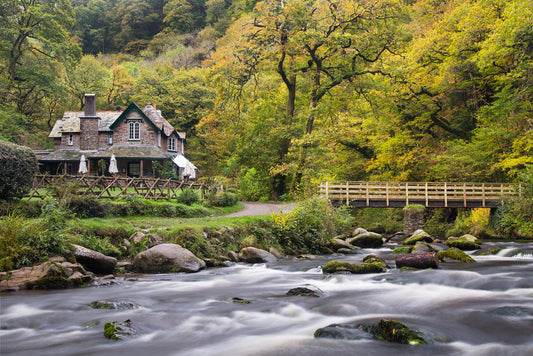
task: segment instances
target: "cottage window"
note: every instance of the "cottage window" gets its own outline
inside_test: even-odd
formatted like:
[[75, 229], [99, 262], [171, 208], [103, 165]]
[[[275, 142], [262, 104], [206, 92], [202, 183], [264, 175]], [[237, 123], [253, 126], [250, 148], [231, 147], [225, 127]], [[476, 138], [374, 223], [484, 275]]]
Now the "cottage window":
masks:
[[113, 143], [113, 134], [111, 133], [109, 134], [108, 135], [108, 145], [112, 145]]
[[140, 122], [138, 121], [132, 121], [128, 122], [128, 140], [132, 140], [136, 141], [140, 140]]
[[168, 151], [174, 151], [174, 153], [177, 149], [176, 150], [177, 143], [177, 139], [174, 137], [170, 137], [168, 141]]
[[69, 146], [73, 145], [73, 134], [69, 134], [68, 137], [68, 144]]

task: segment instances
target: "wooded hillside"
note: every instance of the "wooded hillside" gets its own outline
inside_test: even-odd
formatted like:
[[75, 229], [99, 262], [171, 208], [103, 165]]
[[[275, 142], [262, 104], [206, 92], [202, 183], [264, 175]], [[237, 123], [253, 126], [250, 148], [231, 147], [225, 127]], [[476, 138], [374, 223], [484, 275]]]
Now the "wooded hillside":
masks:
[[133, 101], [142, 105], [154, 102], [171, 124], [188, 134], [187, 152], [205, 176], [218, 176], [240, 185], [245, 198], [254, 199], [303, 192], [322, 180], [469, 181], [514, 181], [533, 161], [533, 2], [529, 0], [270, 0], [54, 0], [4, 0], [0, 6], [0, 138], [38, 148], [49, 148], [48, 131], [65, 110], [81, 110], [85, 93], [97, 93], [99, 109], [115, 109]]

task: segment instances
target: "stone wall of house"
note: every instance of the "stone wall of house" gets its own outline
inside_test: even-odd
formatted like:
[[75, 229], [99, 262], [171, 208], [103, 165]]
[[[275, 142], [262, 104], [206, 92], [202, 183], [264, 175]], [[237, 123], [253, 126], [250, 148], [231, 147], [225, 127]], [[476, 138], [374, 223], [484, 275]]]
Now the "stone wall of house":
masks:
[[69, 133], [62, 133], [60, 140], [60, 147], [58, 148], [65, 149], [80, 149], [81, 140], [80, 138], [80, 134], [78, 133], [72, 133], [73, 140], [73, 144], [72, 145], [68, 145], [69, 135]]
[[[113, 145], [144, 145], [157, 146], [157, 133], [152, 125], [145, 120], [136, 112], [131, 112], [126, 119], [122, 120], [115, 128], [113, 132]], [[140, 127], [140, 141], [128, 141], [128, 119], [138, 119], [142, 120]], [[107, 139], [107, 134], [105, 138]], [[107, 146], [107, 140], [106, 143]]]

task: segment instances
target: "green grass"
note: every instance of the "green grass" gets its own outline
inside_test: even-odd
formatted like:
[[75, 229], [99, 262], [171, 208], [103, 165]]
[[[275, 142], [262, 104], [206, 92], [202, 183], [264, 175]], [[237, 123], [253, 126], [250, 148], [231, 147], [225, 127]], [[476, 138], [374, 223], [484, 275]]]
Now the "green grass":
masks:
[[79, 220], [79, 225], [88, 228], [94, 228], [99, 227], [110, 228], [120, 226], [125, 228], [126, 230], [134, 232], [143, 229], [148, 229], [154, 232], [162, 230], [176, 231], [183, 230], [191, 230], [200, 231], [204, 228], [217, 228], [223, 226], [234, 227], [271, 219], [271, 216], [255, 216], [233, 217], [226, 217], [222, 216], [216, 217], [190, 218], [173, 218], [151, 217], [131, 217], [107, 218], [92, 218]]

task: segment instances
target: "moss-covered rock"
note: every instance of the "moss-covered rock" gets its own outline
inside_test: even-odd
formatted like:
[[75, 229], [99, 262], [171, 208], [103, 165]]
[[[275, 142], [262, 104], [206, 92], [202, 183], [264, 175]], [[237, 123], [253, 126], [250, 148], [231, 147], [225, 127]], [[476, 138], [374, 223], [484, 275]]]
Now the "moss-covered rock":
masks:
[[475, 260], [463, 251], [457, 248], [453, 247], [452, 247], [444, 251], [441, 251], [437, 253], [438, 256], [440, 261], [447, 262], [451, 260], [452, 261], [457, 261], [461, 262], [470, 263], [476, 262]]
[[389, 319], [381, 319], [376, 325], [362, 326], [364, 330], [373, 334], [376, 339], [403, 344], [408, 344], [415, 345], [428, 343], [423, 337], [400, 322]]
[[380, 234], [372, 232], [365, 232], [367, 233], [362, 233], [354, 237], [347, 239], [346, 242], [352, 245], [362, 248], [377, 248], [383, 246], [383, 238]]
[[345, 273], [358, 274], [377, 273], [381, 273], [386, 271], [386, 264], [382, 262], [371, 262], [360, 264], [354, 264], [346, 262], [331, 261], [322, 267], [323, 274], [334, 273]]
[[501, 251], [505, 249], [505, 247], [494, 247], [496, 248], [491, 248], [483, 249], [476, 254], [484, 256], [489, 255], [496, 255]]
[[423, 230], [416, 230], [411, 236], [404, 240], [403, 241], [402, 243], [406, 245], [415, 245], [417, 242], [422, 241], [430, 243], [431, 243], [435, 240], [428, 233]]
[[412, 246], [401, 246], [394, 248], [393, 253], [394, 254], [398, 254], [411, 253], [414, 247]]
[[89, 307], [96, 309], [119, 310], [131, 310], [140, 308], [140, 305], [137, 304], [132, 302], [126, 301], [116, 301], [102, 300], [100, 301], [94, 301], [89, 304]]
[[412, 330], [400, 322], [388, 319], [382, 319], [374, 324], [348, 323], [346, 324], [333, 324], [316, 330], [314, 334], [314, 338], [327, 338], [349, 340], [367, 339], [372, 338], [402, 344], [410, 344], [414, 345], [431, 343], [432, 341], [429, 337], [427, 340], [422, 333], [417, 331]]
[[480, 249], [480, 245], [469, 241], [463, 240], [453, 240], [451, 241], [446, 241], [446, 245], [451, 248], [457, 248], [463, 250], [468, 250], [466, 251]]
[[114, 321], [112, 322], [106, 322], [104, 325], [104, 336], [111, 340], [121, 340], [129, 338], [137, 333], [135, 329], [132, 326], [132, 321], [129, 319], [123, 322]]

